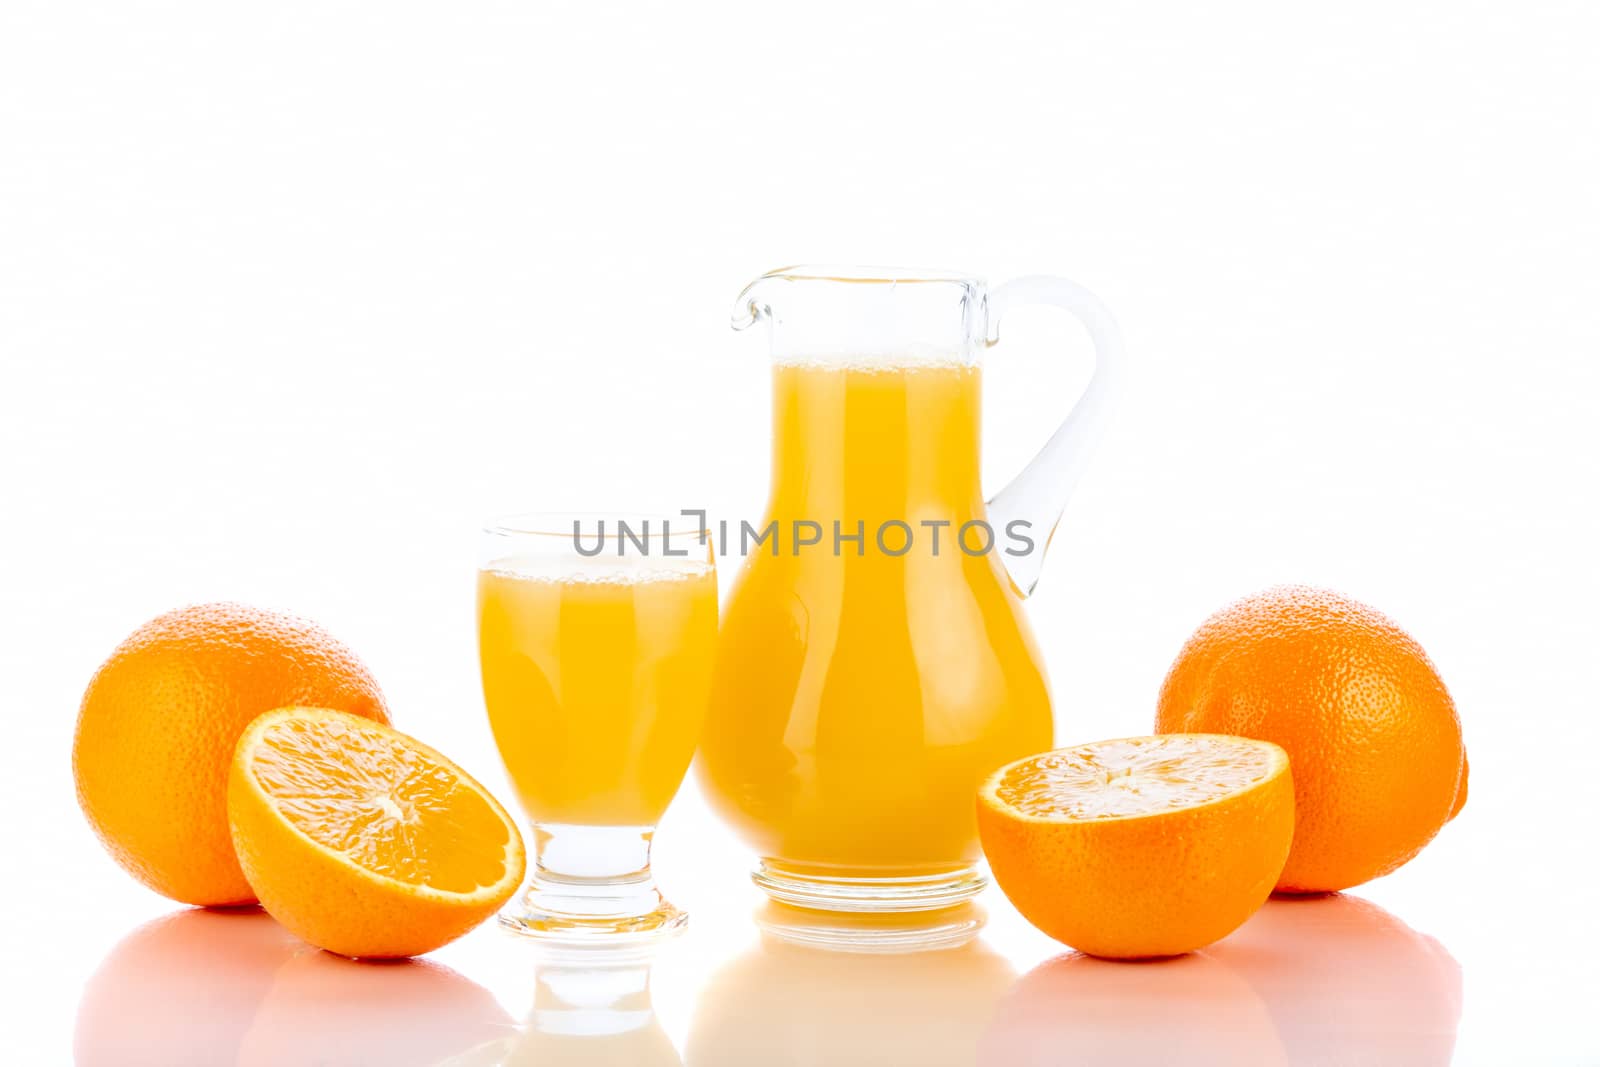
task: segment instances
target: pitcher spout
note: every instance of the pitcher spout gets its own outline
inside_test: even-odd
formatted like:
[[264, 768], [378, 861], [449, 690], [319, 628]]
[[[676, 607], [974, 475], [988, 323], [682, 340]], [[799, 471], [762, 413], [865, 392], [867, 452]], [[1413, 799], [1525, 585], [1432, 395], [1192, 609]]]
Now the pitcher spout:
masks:
[[738, 296], [731, 314], [731, 325], [733, 330], [742, 331], [763, 320], [771, 320], [773, 316], [772, 307], [768, 302], [773, 282], [799, 268], [786, 267], [771, 271], [758, 277], [746, 285]]

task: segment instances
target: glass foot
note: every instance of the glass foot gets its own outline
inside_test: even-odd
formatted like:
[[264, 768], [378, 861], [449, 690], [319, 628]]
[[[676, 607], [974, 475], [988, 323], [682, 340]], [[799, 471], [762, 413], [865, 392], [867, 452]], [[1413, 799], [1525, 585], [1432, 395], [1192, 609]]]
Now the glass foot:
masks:
[[664, 899], [650, 874], [648, 856], [653, 828], [534, 825], [537, 859], [531, 879], [518, 900], [499, 915], [500, 925], [517, 933], [568, 945], [612, 945], [647, 941], [675, 933], [686, 927], [688, 915]]
[[887, 877], [848, 877], [790, 866], [771, 859], [763, 859], [752, 876], [753, 881], [774, 901], [801, 908], [830, 912], [885, 913], [918, 912], [949, 908], [973, 898], [987, 886], [988, 878], [974, 865], [928, 874]]
[[524, 894], [518, 907], [502, 912], [498, 919], [502, 926], [521, 934], [568, 943], [645, 940], [678, 932], [687, 925], [688, 915], [665, 900], [652, 888], [647, 898], [625, 893], [588, 894], [580, 895], [533, 884]]

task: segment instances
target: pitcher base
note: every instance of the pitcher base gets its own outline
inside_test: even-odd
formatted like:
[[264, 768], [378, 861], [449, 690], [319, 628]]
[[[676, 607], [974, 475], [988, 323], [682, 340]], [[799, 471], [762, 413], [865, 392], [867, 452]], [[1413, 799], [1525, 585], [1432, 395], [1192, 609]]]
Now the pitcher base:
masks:
[[930, 874], [893, 877], [841, 877], [799, 870], [765, 858], [752, 874], [752, 880], [773, 900], [787, 905], [819, 911], [886, 914], [926, 911], [951, 907], [973, 898], [987, 886], [988, 878], [975, 865]]

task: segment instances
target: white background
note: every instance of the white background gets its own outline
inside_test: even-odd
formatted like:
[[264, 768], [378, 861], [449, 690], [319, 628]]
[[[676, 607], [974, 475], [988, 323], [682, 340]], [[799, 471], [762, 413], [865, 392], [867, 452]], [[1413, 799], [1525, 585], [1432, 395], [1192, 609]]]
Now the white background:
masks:
[[[1062, 743], [1147, 731], [1161, 675], [1190, 629], [1225, 601], [1280, 580], [1328, 584], [1385, 609], [1425, 644], [1458, 700], [1472, 761], [1472, 802], [1419, 860], [1358, 892], [1444, 945], [1463, 968], [1462, 1061], [1593, 1062], [1595, 764], [1600, 343], [1600, 25], [1590, 3], [834, 4], [732, 5], [7, 3], [0, 7], [0, 543], [5, 967], [22, 1000], [4, 1039], [16, 1062], [66, 1061], [81, 985], [124, 932], [170, 909], [106, 859], [75, 808], [67, 759], [77, 700], [97, 663], [148, 617], [184, 603], [231, 598], [315, 617], [360, 652], [385, 687], [398, 722], [503, 789], [477, 691], [471, 584], [477, 520], [510, 509], [700, 507], [753, 518], [765, 494], [767, 396], [762, 341], [726, 328], [733, 295], [763, 269], [809, 261], [945, 266], [990, 276], [1059, 272], [1095, 290], [1121, 319], [1132, 363], [1130, 389], [1070, 509], [1030, 612], [1049, 663]], [[1086, 343], [1064, 319], [1022, 312], [987, 365], [987, 471], [993, 489], [1033, 453], [1085, 380]], [[666, 887], [711, 930], [657, 1006], [681, 1048], [700, 980], [744, 934], [744, 857], [689, 786], [668, 818], [658, 855]], [[1052, 952], [995, 897], [989, 939], [1022, 971]], [[493, 992], [519, 1018], [528, 1000], [485, 931], [460, 950], [501, 976]]]

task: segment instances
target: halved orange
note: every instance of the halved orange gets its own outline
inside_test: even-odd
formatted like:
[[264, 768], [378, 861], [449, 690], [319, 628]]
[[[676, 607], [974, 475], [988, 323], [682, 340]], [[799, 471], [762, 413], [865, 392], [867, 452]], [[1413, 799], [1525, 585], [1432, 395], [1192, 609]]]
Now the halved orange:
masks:
[[227, 805], [233, 840], [245, 877], [267, 911], [292, 932], [318, 947], [352, 957], [405, 957], [430, 951], [465, 933], [499, 908], [519, 886], [526, 864], [523, 842], [510, 816], [479, 783], [434, 750], [389, 727], [341, 712], [310, 707], [270, 710], [253, 721], [239, 739], [230, 771]]
[[1119, 958], [1171, 956], [1191, 951], [1224, 937], [1241, 924], [1267, 900], [1288, 856], [1294, 829], [1294, 793], [1287, 753], [1270, 742], [1224, 735], [1189, 734], [1119, 739], [1056, 750], [1018, 760], [996, 771], [980, 788], [977, 813], [981, 841], [996, 881], [1020, 912], [1047, 935], [1091, 955]]

